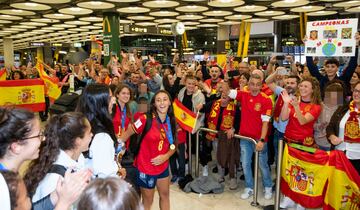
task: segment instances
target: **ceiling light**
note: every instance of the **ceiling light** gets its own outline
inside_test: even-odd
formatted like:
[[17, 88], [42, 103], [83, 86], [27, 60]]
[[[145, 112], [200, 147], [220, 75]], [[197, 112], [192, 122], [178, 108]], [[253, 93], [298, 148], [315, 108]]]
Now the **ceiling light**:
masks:
[[239, 12], [254, 12], [263, 11], [267, 9], [268, 8], [264, 6], [250, 5], [245, 5], [247, 6], [243, 6], [234, 8], [234, 11]]

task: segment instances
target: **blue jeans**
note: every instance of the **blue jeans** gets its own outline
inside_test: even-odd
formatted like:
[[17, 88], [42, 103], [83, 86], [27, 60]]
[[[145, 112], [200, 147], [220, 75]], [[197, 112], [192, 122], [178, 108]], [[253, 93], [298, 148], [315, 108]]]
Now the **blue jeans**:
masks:
[[[241, 158], [242, 165], [244, 173], [245, 179], [245, 187], [247, 188], [251, 188], [251, 190], [254, 186], [254, 180], [251, 167], [252, 163], [252, 156], [255, 150], [255, 145], [251, 142], [244, 140], [240, 140]], [[272, 187], [273, 183], [271, 178], [270, 169], [268, 165], [267, 143], [264, 143], [264, 145], [263, 150], [259, 152], [259, 165], [262, 176], [263, 184], [264, 187]]]
[[277, 164], [278, 150], [278, 148], [279, 140], [284, 137], [284, 133], [279, 132], [276, 128], [274, 132], [273, 142], [275, 154], [275, 164]]

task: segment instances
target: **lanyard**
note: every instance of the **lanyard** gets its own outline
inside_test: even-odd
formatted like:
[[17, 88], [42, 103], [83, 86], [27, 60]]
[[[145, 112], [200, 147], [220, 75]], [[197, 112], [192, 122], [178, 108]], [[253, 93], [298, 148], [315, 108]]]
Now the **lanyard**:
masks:
[[[125, 128], [125, 124], [126, 118], [125, 120], [126, 116], [126, 105], [124, 105], [124, 108], [122, 112], [123, 112], [122, 114], [121, 121], [122, 121], [121, 124], [122, 122], [121, 128], [124, 129]], [[120, 111], [121, 109], [120, 104], [119, 106]]]
[[161, 125], [165, 131], [167, 138], [171, 146], [173, 143], [173, 138], [171, 126], [169, 117], [168, 116], [167, 114], [166, 116], [167, 130], [161, 121], [159, 117], [158, 118], [159, 121]]
[[7, 171], [7, 167], [6, 169], [4, 165], [0, 163], [0, 171]]

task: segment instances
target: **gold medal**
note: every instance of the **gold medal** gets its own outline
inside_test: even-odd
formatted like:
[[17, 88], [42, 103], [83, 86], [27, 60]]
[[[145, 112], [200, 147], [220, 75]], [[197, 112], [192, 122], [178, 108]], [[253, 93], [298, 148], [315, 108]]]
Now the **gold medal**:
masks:
[[175, 145], [173, 144], [171, 144], [170, 147], [171, 150], [174, 150], [175, 149]]

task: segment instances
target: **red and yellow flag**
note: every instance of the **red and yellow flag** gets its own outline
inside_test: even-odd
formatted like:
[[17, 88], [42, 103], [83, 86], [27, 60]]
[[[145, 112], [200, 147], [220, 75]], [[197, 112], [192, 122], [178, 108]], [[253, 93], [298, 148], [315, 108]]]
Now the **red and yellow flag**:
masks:
[[26, 79], [22, 80], [14, 80], [0, 81], [0, 92], [2, 93], [0, 99], [0, 106], [14, 106], [31, 110], [35, 112], [42, 111], [46, 110], [45, 109], [44, 84], [44, 81], [39, 79]]
[[0, 70], [0, 81], [2, 81], [6, 80], [7, 75], [7, 71], [6, 68], [4, 68]]
[[296, 202], [307, 208], [318, 208], [322, 206], [323, 202], [330, 169], [327, 165], [328, 164], [329, 156], [327, 152], [318, 150], [313, 154], [300, 151], [285, 144], [284, 154], [282, 162], [281, 183], [281, 190], [283, 194], [289, 197]]
[[329, 178], [329, 182], [327, 190], [325, 197], [323, 209], [326, 210], [356, 210], [360, 209], [360, 177], [358, 173], [347, 158], [343, 152], [335, 150], [330, 152], [329, 167], [333, 170]]
[[48, 76], [44, 69], [44, 68], [43, 64], [39, 63], [38, 62], [37, 67], [38, 71], [41, 79], [44, 81], [45, 85], [45, 92], [49, 97], [50, 100], [53, 101], [60, 97], [61, 93], [61, 89], [53, 79]]
[[184, 106], [178, 99], [175, 99], [173, 103], [174, 114], [177, 122], [183, 129], [189, 132], [193, 132], [192, 131], [195, 126], [196, 120], [196, 114], [191, 111]]

